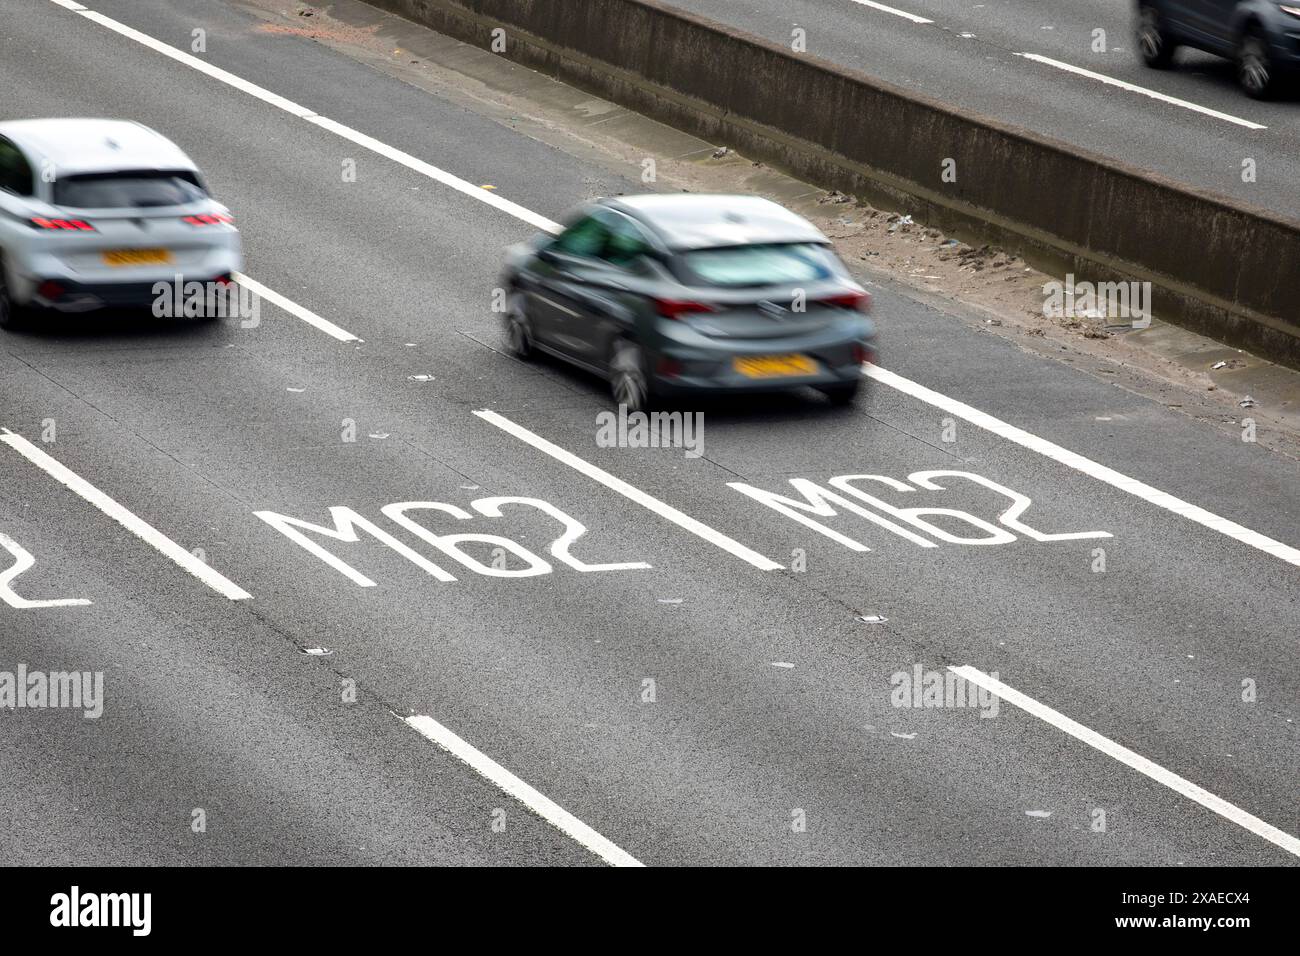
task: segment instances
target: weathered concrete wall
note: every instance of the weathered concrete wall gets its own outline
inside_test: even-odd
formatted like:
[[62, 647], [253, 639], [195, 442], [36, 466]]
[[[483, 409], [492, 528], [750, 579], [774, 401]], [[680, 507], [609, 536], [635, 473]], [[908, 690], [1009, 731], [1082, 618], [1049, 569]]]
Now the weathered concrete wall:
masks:
[[[505, 29], [507, 56], [642, 113], [774, 164], [804, 179], [910, 212], [930, 225], [1004, 246], [1055, 272], [1073, 271], [1080, 279], [1153, 281], [1157, 315], [1274, 360], [1300, 366], [1300, 224], [1106, 160], [1042, 136], [953, 110], [940, 103], [650, 0], [367, 0], [372, 4], [487, 49], [495, 28]], [[943, 162], [956, 162], [956, 183], [942, 182]]]

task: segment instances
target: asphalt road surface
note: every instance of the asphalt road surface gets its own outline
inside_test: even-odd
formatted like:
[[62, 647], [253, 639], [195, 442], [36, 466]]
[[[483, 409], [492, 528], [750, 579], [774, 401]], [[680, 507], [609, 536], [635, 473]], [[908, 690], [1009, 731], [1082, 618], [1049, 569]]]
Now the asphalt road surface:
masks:
[[[1300, 515], [1296, 463], [1060, 363], [1025, 353], [888, 289], [877, 295], [881, 362], [859, 407], [839, 411], [812, 394], [705, 406], [702, 454], [597, 445], [597, 415], [609, 408], [602, 384], [553, 364], [507, 358], [492, 300], [503, 249], [586, 197], [642, 190], [634, 165], [626, 178], [262, 21], [234, 2], [95, 0], [93, 18], [48, 0], [5, 0], [0, 29], [0, 116], [99, 115], [137, 118], [183, 145], [235, 213], [247, 246], [247, 274], [291, 307], [263, 303], [258, 324], [89, 320], [5, 335], [0, 353], [0, 531], [35, 562], [0, 590], [0, 669], [103, 671], [105, 707], [97, 720], [66, 710], [0, 712], [0, 863], [951, 864], [1289, 864], [1297, 862]], [[1144, 118], [1138, 133], [1232, 142], [1242, 131], [1173, 112], [1156, 127], [1148, 106], [1070, 82], [1071, 96]], [[894, 674], [920, 668], [986, 689], [966, 706], [900, 706]], [[759, 501], [761, 491], [800, 499], [799, 480], [840, 495], [821, 515]], [[868, 37], [907, 27], [840, 3]], [[959, 510], [920, 529], [885, 507]], [[455, 547], [424, 535], [495, 535]], [[188, 58], [194, 27], [206, 29], [206, 53]], [[1272, 120], [1274, 108], [1234, 101], [1233, 108]], [[15, 599], [92, 603], [14, 608]]]
[[[1189, 48], [1180, 50], [1175, 67], [1166, 71], [1148, 70], [1139, 59], [1133, 34], [1134, 0], [896, 0], [886, 4], [865, 0], [674, 0], [674, 5], [783, 45], [792, 45], [800, 28], [807, 52], [956, 107], [1052, 137], [1083, 150], [1296, 219], [1300, 217], [1300, 200], [1294, 185], [1300, 178], [1300, 101], [1292, 94], [1270, 103], [1251, 100], [1237, 88], [1233, 63]], [[1254, 160], [1251, 179], [1243, 178], [1247, 160]]]

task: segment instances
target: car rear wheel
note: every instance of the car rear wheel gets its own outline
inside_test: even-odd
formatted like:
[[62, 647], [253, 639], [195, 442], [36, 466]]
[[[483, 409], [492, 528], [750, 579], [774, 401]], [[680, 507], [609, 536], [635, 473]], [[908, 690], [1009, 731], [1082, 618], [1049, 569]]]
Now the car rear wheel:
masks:
[[507, 299], [507, 310], [505, 319], [507, 347], [514, 356], [522, 360], [529, 360], [534, 353], [533, 344], [532, 327], [526, 311], [526, 300], [523, 292], [513, 291]]
[[855, 402], [861, 391], [861, 380], [859, 379], [851, 382], [822, 387], [821, 390], [834, 406], [848, 406]]
[[1159, 69], [1167, 68], [1172, 62], [1177, 45], [1166, 31], [1159, 13], [1153, 6], [1143, 4], [1139, 12], [1137, 39], [1138, 47], [1144, 62], [1148, 67]]
[[610, 361], [610, 384], [611, 394], [616, 405], [625, 406], [628, 412], [648, 410], [652, 402], [652, 395], [648, 379], [645, 373], [642, 352], [638, 346], [626, 340], [621, 340], [616, 345]]
[[1266, 40], [1256, 29], [1244, 34], [1239, 47], [1237, 66], [1239, 84], [1250, 97], [1261, 100], [1269, 98], [1275, 90], [1277, 85], [1276, 71], [1273, 65]]

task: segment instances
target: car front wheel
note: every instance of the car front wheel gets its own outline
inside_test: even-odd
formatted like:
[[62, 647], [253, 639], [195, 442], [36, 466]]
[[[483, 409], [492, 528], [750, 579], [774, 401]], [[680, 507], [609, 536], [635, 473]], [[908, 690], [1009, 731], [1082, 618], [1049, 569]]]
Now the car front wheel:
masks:
[[513, 291], [507, 299], [507, 309], [505, 318], [507, 347], [514, 356], [522, 360], [529, 360], [533, 354], [533, 333], [526, 309], [526, 298], [521, 291]]
[[1148, 67], [1162, 69], [1170, 66], [1177, 45], [1165, 30], [1159, 12], [1151, 5], [1144, 5], [1140, 8], [1137, 35], [1138, 47], [1143, 60]]
[[1256, 99], [1268, 99], [1272, 94], [1277, 86], [1276, 74], [1265, 38], [1256, 32], [1251, 32], [1244, 36], [1239, 47], [1238, 60], [1238, 79], [1241, 86], [1248, 95]]
[[644, 370], [644, 363], [640, 347], [623, 339], [616, 346], [610, 362], [610, 387], [612, 397], [616, 405], [624, 406], [628, 412], [648, 410], [652, 397], [650, 386]]

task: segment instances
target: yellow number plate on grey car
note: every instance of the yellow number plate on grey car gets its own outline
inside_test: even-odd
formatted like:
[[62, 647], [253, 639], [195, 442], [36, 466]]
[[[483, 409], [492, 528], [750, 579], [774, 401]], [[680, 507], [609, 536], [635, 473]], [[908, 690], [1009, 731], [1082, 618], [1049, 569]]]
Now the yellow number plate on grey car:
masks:
[[751, 378], [766, 378], [803, 376], [815, 374], [819, 368], [816, 361], [802, 354], [733, 357], [733, 367], [738, 373]]
[[161, 264], [166, 264], [172, 262], [172, 253], [166, 249], [125, 249], [123, 250], [109, 250], [102, 253], [103, 260], [107, 265], [116, 267]]

